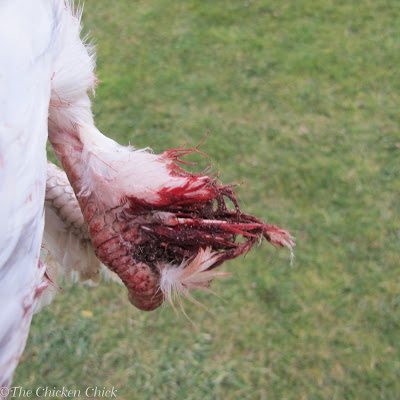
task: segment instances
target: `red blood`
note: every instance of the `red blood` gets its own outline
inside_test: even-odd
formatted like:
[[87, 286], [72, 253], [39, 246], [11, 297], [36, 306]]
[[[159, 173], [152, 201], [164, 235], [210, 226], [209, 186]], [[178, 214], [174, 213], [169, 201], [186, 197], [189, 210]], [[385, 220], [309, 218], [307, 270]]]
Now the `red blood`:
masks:
[[[156, 309], [164, 300], [159, 284], [161, 270], [165, 264], [180, 266], [183, 261], [193, 259], [201, 249], [210, 248], [219, 255], [209, 269], [215, 268], [226, 260], [234, 258], [246, 252], [263, 237], [275, 245], [291, 247], [294, 243], [287, 232], [273, 225], [269, 225], [252, 216], [242, 212], [231, 187], [220, 185], [217, 180], [207, 176], [191, 174], [180, 167], [177, 163], [183, 163], [180, 157], [198, 149], [176, 149], [165, 152], [162, 156], [172, 177], [183, 177], [185, 181], [181, 186], [166, 186], [160, 189], [157, 194], [158, 202], [147, 202], [132, 196], [121, 199], [121, 203], [118, 207], [107, 209], [99, 201], [102, 196], [93, 195], [86, 197], [78, 195], [94, 248], [99, 259], [119, 276], [128, 288], [130, 301], [137, 307], [144, 310]], [[233, 204], [233, 208], [227, 204]]]

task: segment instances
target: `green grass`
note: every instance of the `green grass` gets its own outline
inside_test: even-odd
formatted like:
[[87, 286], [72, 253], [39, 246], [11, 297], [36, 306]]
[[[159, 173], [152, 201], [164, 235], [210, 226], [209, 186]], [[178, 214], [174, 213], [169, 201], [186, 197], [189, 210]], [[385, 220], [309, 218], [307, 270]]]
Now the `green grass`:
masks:
[[296, 263], [290, 267], [287, 253], [264, 245], [250, 254], [225, 266], [233, 276], [212, 286], [221, 298], [197, 294], [209, 312], [188, 303], [186, 309], [192, 323], [167, 306], [152, 313], [139, 312], [129, 305], [124, 287], [105, 283], [96, 288], [67, 285], [51, 306], [34, 318], [28, 344], [13, 384], [27, 387], [50, 386], [80, 388], [97, 385], [118, 388], [119, 399], [398, 399], [400, 395], [400, 289], [399, 278], [400, 157], [399, 108], [400, 100], [400, 3], [396, 1], [237, 1], [127, 1], [86, 0], [84, 22], [97, 44], [99, 85], [93, 107], [99, 129], [121, 142], [152, 147], [157, 151], [186, 144], [196, 144], [210, 131], [204, 147], [223, 181], [240, 183], [238, 192], [243, 208], [273, 223], [289, 228], [297, 238]]

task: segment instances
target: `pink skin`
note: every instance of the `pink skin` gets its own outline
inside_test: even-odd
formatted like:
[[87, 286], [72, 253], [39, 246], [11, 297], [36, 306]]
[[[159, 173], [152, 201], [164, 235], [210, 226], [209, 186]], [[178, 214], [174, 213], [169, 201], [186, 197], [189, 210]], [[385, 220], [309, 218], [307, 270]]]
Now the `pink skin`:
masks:
[[[129, 301], [141, 310], [152, 310], [160, 306], [164, 298], [159, 286], [161, 264], [181, 265], [182, 261], [194, 258], [201, 248], [210, 247], [219, 254], [214, 263], [209, 269], [215, 268], [226, 260], [234, 258], [246, 252], [263, 237], [274, 245], [292, 247], [294, 243], [290, 235], [279, 227], [263, 223], [255, 217], [242, 213], [231, 187], [219, 185], [216, 180], [205, 176], [190, 174], [177, 165], [183, 161], [178, 158], [194, 150], [170, 150], [159, 156], [167, 162], [171, 176], [185, 177], [188, 183], [179, 187], [160, 189], [157, 202], [150, 203], [131, 197], [121, 199], [121, 205], [107, 210], [101, 202], [101, 193], [94, 193], [88, 196], [80, 194], [82, 187], [80, 176], [82, 171], [81, 156], [83, 147], [79, 134], [79, 127], [75, 126], [76, 132], [64, 132], [63, 135], [68, 135], [68, 145], [59, 145], [54, 134], [50, 134], [49, 138], [63, 166], [77, 197], [88, 227], [89, 235], [98, 258], [121, 278], [128, 290]], [[201, 195], [193, 195], [193, 186], [202, 188]], [[226, 199], [230, 200], [234, 206], [233, 211], [227, 208]], [[239, 235], [245, 240], [236, 241]]]

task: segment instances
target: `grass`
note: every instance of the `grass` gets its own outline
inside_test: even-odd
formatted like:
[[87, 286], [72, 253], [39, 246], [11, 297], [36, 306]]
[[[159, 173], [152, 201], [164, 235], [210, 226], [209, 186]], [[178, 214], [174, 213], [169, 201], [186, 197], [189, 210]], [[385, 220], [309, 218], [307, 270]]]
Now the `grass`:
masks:
[[210, 131], [204, 148], [223, 181], [240, 183], [238, 191], [243, 208], [273, 223], [289, 228], [298, 241], [295, 266], [289, 266], [288, 254], [265, 245], [225, 267], [233, 276], [212, 286], [221, 298], [198, 294], [206, 310], [187, 303], [186, 309], [192, 323], [167, 306], [152, 313], [138, 312], [128, 304], [125, 288], [105, 283], [96, 288], [67, 285], [51, 306], [34, 318], [27, 347], [13, 383], [31, 389], [39, 386], [79, 388], [90, 386], [117, 387], [119, 399], [397, 399], [400, 394], [400, 324], [399, 243], [400, 141], [399, 126], [400, 4], [396, 1], [221, 1], [125, 1], [86, 0], [84, 23], [97, 43], [99, 86], [93, 107], [99, 129], [121, 142], [153, 147], [156, 151], [185, 144], [196, 144]]

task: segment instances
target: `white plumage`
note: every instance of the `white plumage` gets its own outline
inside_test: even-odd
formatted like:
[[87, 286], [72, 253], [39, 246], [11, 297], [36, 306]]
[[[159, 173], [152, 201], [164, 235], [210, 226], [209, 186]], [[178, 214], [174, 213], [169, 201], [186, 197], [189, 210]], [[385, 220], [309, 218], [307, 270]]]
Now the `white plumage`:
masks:
[[[63, 61], [59, 56], [68, 49], [70, 56], [77, 57], [76, 47], [83, 46], [79, 38], [79, 22], [71, 15], [71, 4], [56, 0], [12, 0], [0, 2], [0, 36], [1, 40], [0, 63], [0, 232], [1, 241], [0, 262], [0, 302], [2, 310], [0, 314], [0, 386], [6, 386], [10, 384], [13, 372], [24, 348], [35, 304], [48, 283], [44, 277], [45, 269], [39, 258], [44, 224], [44, 201], [46, 181], [46, 143], [48, 132], [48, 118], [52, 81], [56, 68], [60, 71], [59, 86], [63, 89], [64, 76]], [[70, 72], [80, 76], [80, 70]], [[74, 33], [73, 41], [67, 37]]]
[[43, 223], [43, 208], [46, 178], [46, 157], [47, 121], [52, 64], [53, 13], [48, 1], [33, 2], [20, 0], [0, 2], [0, 35], [1, 41], [0, 64], [0, 220], [1, 249], [0, 254], [0, 303], [2, 309], [0, 315], [0, 387], [10, 384], [13, 371], [23, 350], [28, 332], [34, 305], [42, 282], [45, 267], [39, 263], [40, 244], [42, 239]]
[[[34, 308], [49, 302], [54, 294], [60, 277], [77, 276], [83, 280], [98, 281], [104, 263], [119, 276], [127, 288], [130, 301], [140, 309], [151, 310], [180, 293], [186, 296], [192, 288], [206, 289], [213, 278], [226, 275], [213, 269], [224, 261], [238, 256], [247, 251], [263, 237], [276, 246], [294, 247], [293, 238], [285, 231], [242, 212], [230, 187], [221, 185], [210, 177], [190, 174], [178, 166], [180, 157], [190, 151], [175, 148], [157, 156], [147, 149], [142, 150], [121, 146], [98, 131], [94, 124], [89, 96], [96, 84], [94, 50], [80, 39], [80, 11], [74, 15], [71, 2], [59, 0], [0, 0], [0, 221], [1, 246], [0, 257], [0, 386], [8, 386], [24, 347]], [[46, 143], [47, 135], [66, 172], [52, 165], [46, 166]], [[48, 176], [46, 196], [46, 226], [43, 234], [46, 175]], [[229, 198], [234, 204], [235, 210], [229, 210], [224, 198]], [[47, 267], [39, 260], [42, 237], [43, 241], [42, 257]], [[244, 242], [236, 241], [236, 236], [244, 236]]]

